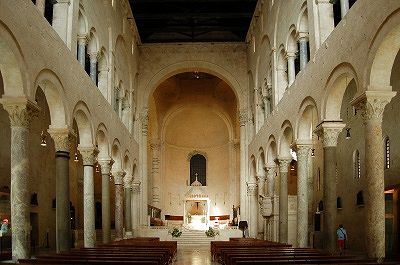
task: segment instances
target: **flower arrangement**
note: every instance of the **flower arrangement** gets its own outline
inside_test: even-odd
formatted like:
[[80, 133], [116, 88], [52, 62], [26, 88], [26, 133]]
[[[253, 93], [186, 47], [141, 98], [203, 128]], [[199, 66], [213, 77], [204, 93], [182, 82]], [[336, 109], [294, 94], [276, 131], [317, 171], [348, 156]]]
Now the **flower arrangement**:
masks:
[[182, 232], [182, 231], [175, 227], [173, 229], [168, 232], [168, 233], [172, 235], [172, 237], [175, 237], [176, 238], [181, 236]]
[[205, 232], [206, 236], [209, 237], [214, 237], [218, 235], [219, 235], [219, 231], [217, 230], [212, 229], [214, 228], [208, 227], [210, 228], [206, 231]]

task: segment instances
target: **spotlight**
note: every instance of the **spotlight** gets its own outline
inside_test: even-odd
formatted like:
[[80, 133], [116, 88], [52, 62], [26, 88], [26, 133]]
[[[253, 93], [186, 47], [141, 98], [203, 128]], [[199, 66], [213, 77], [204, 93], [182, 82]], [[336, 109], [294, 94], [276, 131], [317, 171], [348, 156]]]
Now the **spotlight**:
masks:
[[46, 136], [43, 130], [41, 133], [41, 144], [39, 144], [43, 147], [46, 147], [47, 145], [46, 138]]

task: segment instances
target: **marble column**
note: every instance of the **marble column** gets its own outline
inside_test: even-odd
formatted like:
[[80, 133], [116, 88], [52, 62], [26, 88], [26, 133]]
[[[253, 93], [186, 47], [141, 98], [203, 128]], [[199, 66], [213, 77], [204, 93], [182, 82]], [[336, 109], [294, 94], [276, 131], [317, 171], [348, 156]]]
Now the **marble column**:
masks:
[[243, 220], [248, 220], [249, 216], [248, 214], [248, 210], [246, 206], [247, 199], [246, 198], [247, 191], [246, 182], [247, 178], [246, 177], [246, 156], [245, 149], [247, 148], [246, 143], [246, 126], [248, 119], [247, 110], [243, 110], [239, 113], [240, 131], [240, 219]]
[[51, 129], [47, 130], [55, 142], [56, 158], [56, 228], [56, 252], [67, 251], [71, 248], [71, 230], [70, 201], [69, 178], [69, 163], [70, 155], [69, 157], [70, 145], [70, 133], [68, 129]]
[[123, 191], [124, 193], [123, 186], [123, 177], [125, 176], [125, 172], [121, 171], [117, 171], [113, 176], [114, 176], [115, 191], [115, 226], [116, 240], [120, 240], [123, 239]]
[[288, 243], [288, 174], [289, 168], [292, 158], [278, 158], [279, 164], [280, 179], [279, 200], [279, 242], [284, 243]]
[[95, 84], [96, 86], [97, 82], [97, 68], [98, 54], [97, 52], [93, 52], [89, 54], [90, 60], [90, 77]]
[[274, 189], [275, 189], [274, 185], [276, 173], [276, 166], [274, 165], [267, 165], [266, 169], [267, 171], [267, 190], [266, 192], [267, 196], [273, 197], [274, 195]]
[[323, 204], [324, 202], [323, 219], [324, 247], [329, 253], [334, 253], [336, 249], [336, 235], [337, 223], [336, 219], [337, 213], [336, 200], [337, 196], [336, 187], [336, 158], [337, 140], [338, 136], [345, 126], [342, 122], [323, 122], [317, 127], [316, 132], [319, 136], [323, 138], [323, 146], [324, 154], [323, 159], [324, 163], [323, 192]]
[[329, 0], [316, 0], [317, 7], [318, 11], [318, 21], [317, 25], [319, 26], [316, 30], [316, 35], [319, 36], [319, 40], [317, 42], [317, 47], [320, 47], [325, 41], [334, 29], [334, 20], [333, 7]]
[[250, 205], [250, 216], [249, 231], [250, 237], [255, 238], [257, 238], [258, 228], [258, 212], [257, 191], [257, 184], [255, 183], [247, 183], [247, 196], [249, 197]]
[[349, 5], [349, 0], [340, 0], [340, 4], [341, 14], [342, 19], [343, 19], [349, 10], [350, 6]]
[[311, 145], [307, 144], [300, 144], [298, 143], [296, 147], [297, 161], [297, 247], [304, 248], [302, 247], [307, 247], [308, 239], [308, 163], [308, 159], [310, 155]]
[[139, 216], [140, 210], [140, 181], [136, 180], [133, 180], [132, 185], [132, 227], [133, 229], [137, 229], [140, 224], [140, 214]]
[[96, 242], [95, 223], [94, 193], [94, 172], [93, 168], [97, 151], [94, 147], [83, 147], [79, 146], [78, 148], [80, 153], [82, 157], [84, 170], [83, 185], [83, 203], [84, 225], [84, 247], [94, 247]]
[[152, 205], [155, 207], [160, 208], [160, 176], [159, 172], [160, 162], [160, 144], [158, 140], [154, 140], [151, 144], [150, 146], [152, 151], [152, 199]]
[[147, 144], [148, 134], [148, 124], [149, 120], [148, 113], [148, 109], [144, 107], [140, 115], [141, 127], [142, 136], [141, 134], [141, 142], [140, 148], [141, 158], [140, 162], [141, 168], [141, 184], [142, 188], [141, 191], [140, 204], [141, 202], [140, 209], [140, 225], [148, 226], [148, 185], [147, 154], [147, 150], [148, 142]]
[[112, 166], [114, 162], [110, 157], [105, 159], [99, 159], [98, 163], [99, 163], [101, 167], [102, 185], [102, 197], [101, 195], [102, 201], [102, 237], [103, 243], [109, 243], [111, 240], [111, 232], [110, 203], [110, 179], [109, 181]]
[[70, 0], [57, 0], [55, 4], [53, 6], [53, 16], [52, 25], [54, 29], [58, 34], [65, 44], [67, 42], [68, 26], [68, 16], [69, 10]]
[[131, 203], [132, 183], [132, 178], [130, 178], [126, 181], [124, 181], [124, 185], [125, 205], [125, 236], [128, 237], [132, 236], [132, 220]]
[[31, 120], [38, 112], [38, 108], [36, 104], [24, 98], [5, 98], [3, 97], [0, 102], [2, 103], [4, 109], [8, 112], [10, 120], [11, 128], [11, 197], [10, 197], [12, 229], [12, 258], [15, 263], [19, 259], [30, 258], [30, 217], [29, 212], [30, 208], [29, 193], [30, 160], [29, 151], [29, 128]]
[[296, 75], [295, 70], [295, 60], [296, 54], [293, 52], [288, 52], [286, 55], [287, 60], [288, 64], [288, 87], [289, 87], [294, 83]]
[[86, 60], [86, 55], [87, 37], [85, 36], [79, 35], [78, 38], [78, 52], [77, 50], [78, 56], [78, 60], [80, 64], [81, 64], [83, 68], [85, 68]]
[[382, 120], [385, 107], [391, 100], [395, 96], [396, 92], [388, 91], [366, 91], [364, 94], [357, 98], [353, 104], [358, 108], [361, 109], [361, 113], [364, 120], [365, 130], [365, 186], [366, 232], [365, 238], [368, 257], [382, 261], [385, 256], [385, 218], [384, 179], [384, 150], [382, 142]]
[[299, 38], [300, 50], [299, 49], [300, 65], [300, 70], [303, 70], [306, 66], [309, 60], [307, 59], [309, 58], [308, 51], [308, 47], [307, 42], [308, 44], [308, 38], [307, 34], [303, 34], [305, 33], [301, 34], [300, 34]]

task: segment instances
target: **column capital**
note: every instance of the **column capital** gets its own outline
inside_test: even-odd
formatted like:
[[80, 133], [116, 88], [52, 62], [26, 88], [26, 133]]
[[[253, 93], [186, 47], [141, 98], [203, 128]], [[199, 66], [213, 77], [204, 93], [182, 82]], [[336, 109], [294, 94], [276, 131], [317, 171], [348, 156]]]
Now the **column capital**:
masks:
[[78, 35], [77, 41], [78, 39], [78, 45], [87, 45], [88, 43], [88, 39], [87, 35]]
[[57, 0], [56, 3], [57, 4], [68, 4], [69, 5], [71, 0]]
[[316, 3], [319, 4], [333, 4], [329, 1], [331, 0], [316, 0]]
[[122, 171], [117, 171], [114, 175], [113, 173], [114, 181], [115, 185], [123, 185], [124, 176], [126, 175], [126, 172]]
[[318, 125], [314, 132], [318, 135], [318, 136], [323, 138], [323, 147], [335, 147], [337, 146], [337, 142], [338, 136], [345, 126], [345, 124], [341, 121], [324, 121]]
[[104, 174], [110, 174], [113, 163], [114, 165], [114, 160], [111, 158], [102, 158], [97, 160], [101, 168], [101, 173]]
[[94, 63], [98, 61], [98, 58], [100, 53], [98, 52], [92, 52], [88, 53], [88, 54], [90, 58], [90, 62]]
[[383, 117], [383, 113], [386, 106], [397, 93], [393, 91], [365, 91], [363, 94], [353, 100], [351, 103], [356, 109], [361, 110], [361, 114], [365, 122], [372, 120], [375, 120], [381, 122]]
[[246, 183], [247, 185], [247, 195], [250, 196], [256, 196], [257, 194], [258, 189], [256, 188], [258, 187], [256, 183], [248, 183], [250, 182]]
[[300, 159], [306, 159], [309, 154], [312, 147], [312, 141], [311, 139], [309, 140], [297, 140], [293, 148], [296, 152], [297, 157]]
[[0, 99], [0, 103], [2, 104], [4, 109], [9, 113], [10, 122], [12, 127], [24, 127], [29, 128], [30, 122], [32, 118], [37, 116], [40, 110], [40, 109], [36, 103], [29, 100], [29, 99], [22, 97], [4, 97]]
[[297, 36], [300, 43], [301, 42], [305, 42], [307, 41], [309, 37], [309, 33], [305, 32], [299, 32]]
[[277, 160], [279, 167], [280, 172], [287, 173], [289, 170], [289, 166], [292, 160], [292, 157], [281, 157], [277, 159]]
[[133, 181], [132, 177], [127, 177], [123, 179], [123, 182], [124, 188], [129, 189], [133, 188], [132, 187], [132, 183]]
[[69, 128], [49, 128], [47, 131], [54, 141], [55, 145], [56, 152], [59, 151], [68, 152], [70, 151], [71, 141], [73, 137], [74, 134], [72, 132]]
[[135, 193], [139, 193], [140, 191], [141, 182], [137, 180], [133, 180], [132, 183], [132, 191]]
[[244, 109], [240, 111], [239, 114], [239, 119], [240, 127], [245, 126], [248, 121], [248, 116], [247, 109]]
[[93, 166], [95, 162], [95, 159], [98, 153], [98, 151], [95, 147], [91, 146], [87, 147], [83, 146], [78, 146], [78, 149], [82, 157], [84, 167], [85, 166]]
[[296, 56], [296, 53], [294, 52], [286, 52], [286, 56], [285, 54], [286, 58], [286, 59], [293, 58], [293, 60]]

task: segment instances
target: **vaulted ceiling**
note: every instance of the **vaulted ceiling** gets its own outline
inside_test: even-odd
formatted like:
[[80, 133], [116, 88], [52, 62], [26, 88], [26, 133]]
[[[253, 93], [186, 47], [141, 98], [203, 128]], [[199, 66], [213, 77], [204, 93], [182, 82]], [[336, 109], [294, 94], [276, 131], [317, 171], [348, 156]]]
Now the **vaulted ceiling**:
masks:
[[142, 42], [147, 43], [188, 42], [224, 42], [235, 41], [244, 42], [256, 4], [258, 0], [129, 0]]

